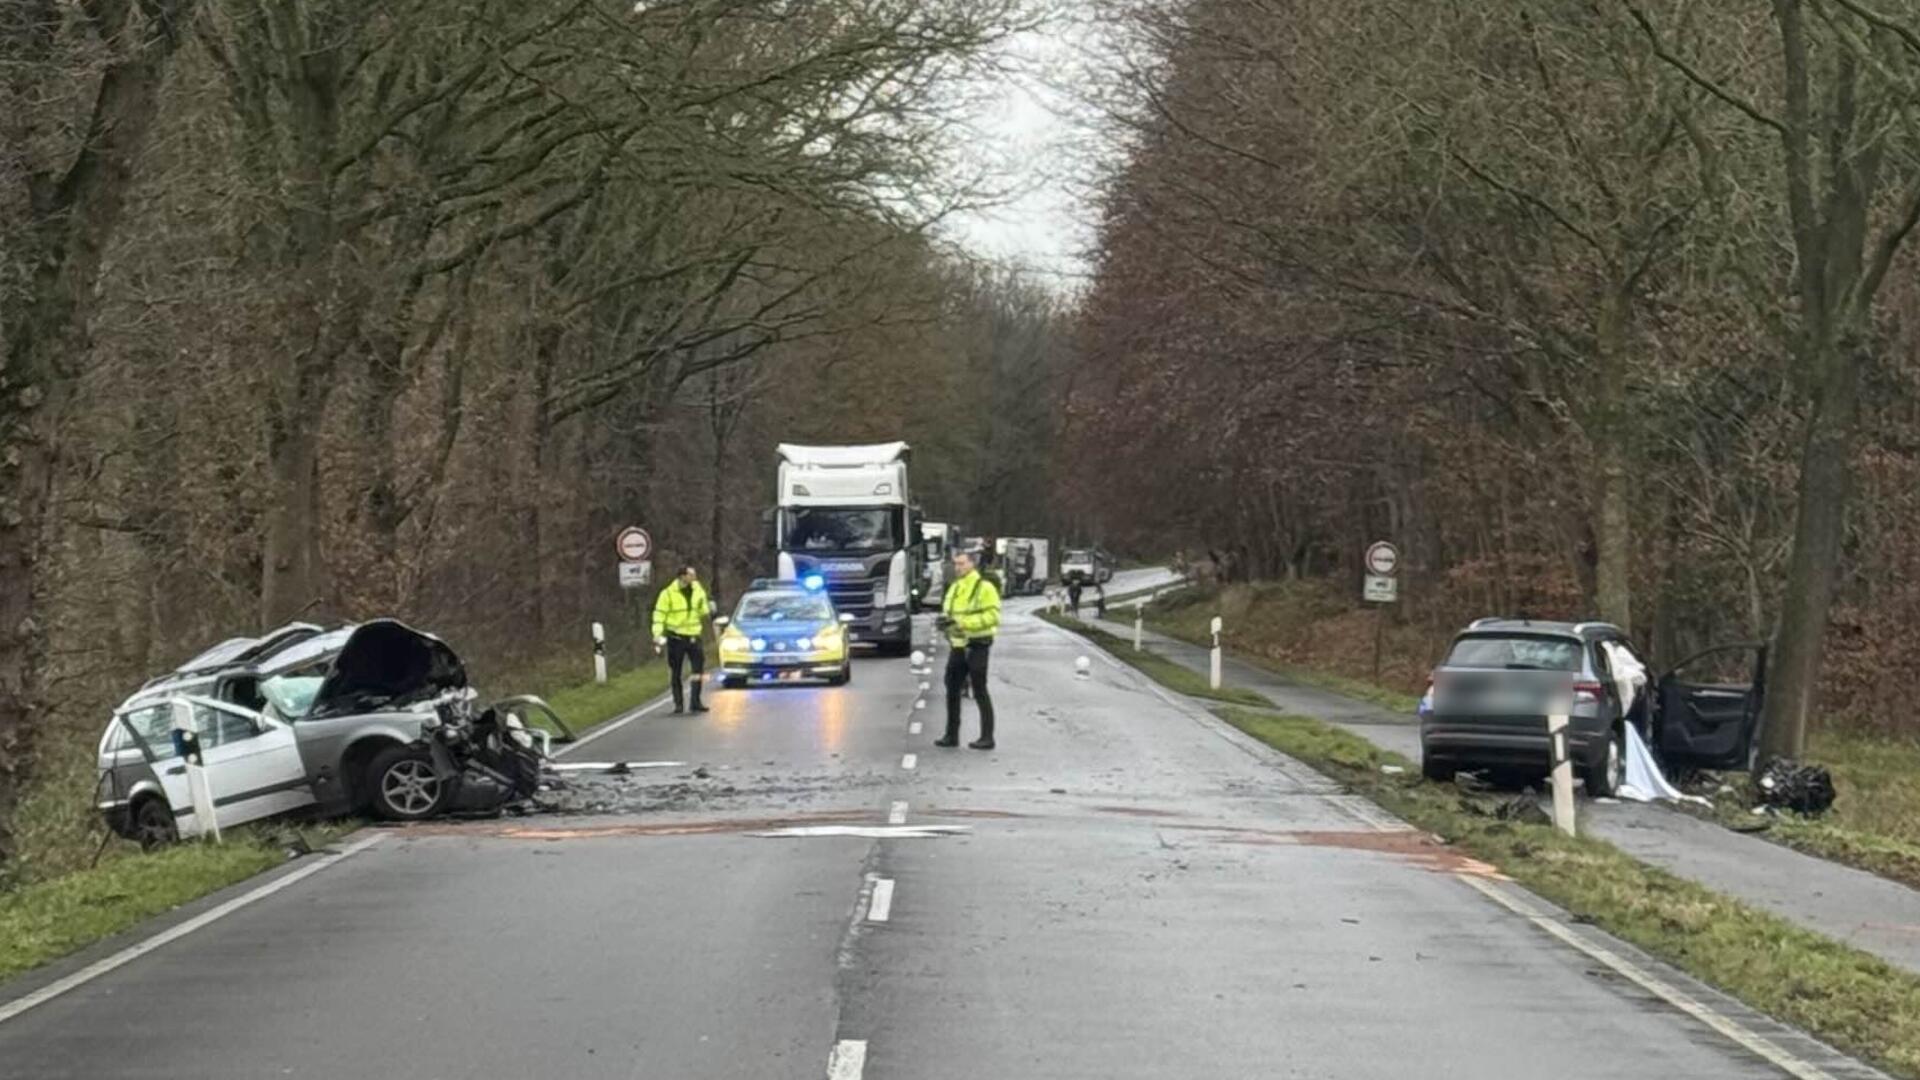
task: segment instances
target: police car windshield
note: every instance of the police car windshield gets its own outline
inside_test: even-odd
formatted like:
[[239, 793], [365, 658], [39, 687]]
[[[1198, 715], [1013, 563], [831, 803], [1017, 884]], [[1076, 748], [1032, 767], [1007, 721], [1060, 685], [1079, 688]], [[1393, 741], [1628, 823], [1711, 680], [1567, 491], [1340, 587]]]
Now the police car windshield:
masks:
[[832, 607], [826, 598], [817, 594], [793, 592], [750, 594], [743, 597], [735, 621], [805, 621], [814, 622], [833, 619], [834, 615]]

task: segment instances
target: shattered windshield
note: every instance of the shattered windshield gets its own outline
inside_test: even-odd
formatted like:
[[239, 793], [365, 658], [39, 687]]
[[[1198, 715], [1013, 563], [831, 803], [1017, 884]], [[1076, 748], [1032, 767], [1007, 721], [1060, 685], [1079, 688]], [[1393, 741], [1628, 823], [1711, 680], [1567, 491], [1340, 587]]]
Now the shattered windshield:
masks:
[[786, 550], [808, 552], [862, 552], [890, 550], [897, 547], [895, 521], [896, 511], [889, 508], [861, 509], [804, 508], [787, 511]]
[[301, 674], [272, 677], [264, 681], [260, 688], [268, 703], [278, 715], [290, 719], [303, 717], [311, 710], [313, 702], [325, 678], [320, 675]]

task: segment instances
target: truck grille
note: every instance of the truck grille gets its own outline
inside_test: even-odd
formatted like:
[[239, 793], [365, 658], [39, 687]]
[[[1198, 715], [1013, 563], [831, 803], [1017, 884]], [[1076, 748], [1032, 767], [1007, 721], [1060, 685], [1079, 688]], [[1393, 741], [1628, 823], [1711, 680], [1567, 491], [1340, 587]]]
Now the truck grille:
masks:
[[864, 581], [829, 582], [826, 588], [837, 612], [851, 614], [859, 618], [870, 615], [874, 609], [873, 601], [875, 584], [872, 580]]

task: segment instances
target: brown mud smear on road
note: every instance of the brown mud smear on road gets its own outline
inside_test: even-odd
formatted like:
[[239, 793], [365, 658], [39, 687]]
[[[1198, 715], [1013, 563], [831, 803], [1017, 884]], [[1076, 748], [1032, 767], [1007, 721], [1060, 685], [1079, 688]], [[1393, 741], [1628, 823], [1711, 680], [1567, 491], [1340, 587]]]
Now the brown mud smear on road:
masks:
[[1468, 856], [1447, 845], [1431, 834], [1411, 829], [1380, 831], [1299, 831], [1244, 829], [1221, 826], [1167, 826], [1171, 828], [1215, 834], [1215, 842], [1261, 846], [1303, 846], [1336, 848], [1396, 856], [1435, 873], [1460, 874], [1499, 880], [1510, 880], [1493, 866]]
[[776, 817], [748, 817], [690, 821], [571, 826], [534, 825], [512, 821], [445, 823], [399, 827], [395, 830], [403, 837], [477, 837], [550, 842], [607, 838], [700, 835], [741, 833], [824, 824], [884, 825], [884, 819], [876, 819], [872, 810], [845, 810]]

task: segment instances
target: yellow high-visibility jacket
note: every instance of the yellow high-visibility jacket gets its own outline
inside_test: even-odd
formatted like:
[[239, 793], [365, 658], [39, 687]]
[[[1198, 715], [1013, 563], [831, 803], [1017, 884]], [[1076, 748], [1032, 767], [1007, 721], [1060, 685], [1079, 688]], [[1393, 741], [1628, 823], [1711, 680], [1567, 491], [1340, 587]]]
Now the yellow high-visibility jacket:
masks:
[[1001, 599], [999, 591], [993, 582], [976, 570], [949, 585], [944, 598], [942, 611], [951, 621], [947, 632], [948, 642], [956, 648], [964, 648], [969, 642], [992, 641], [1000, 622]]
[[697, 581], [692, 585], [691, 596], [683, 594], [680, 582], [676, 580], [667, 585], [658, 595], [652, 614], [652, 636], [657, 639], [667, 635], [697, 638], [703, 634], [705, 620], [712, 615], [712, 605], [703, 585]]

